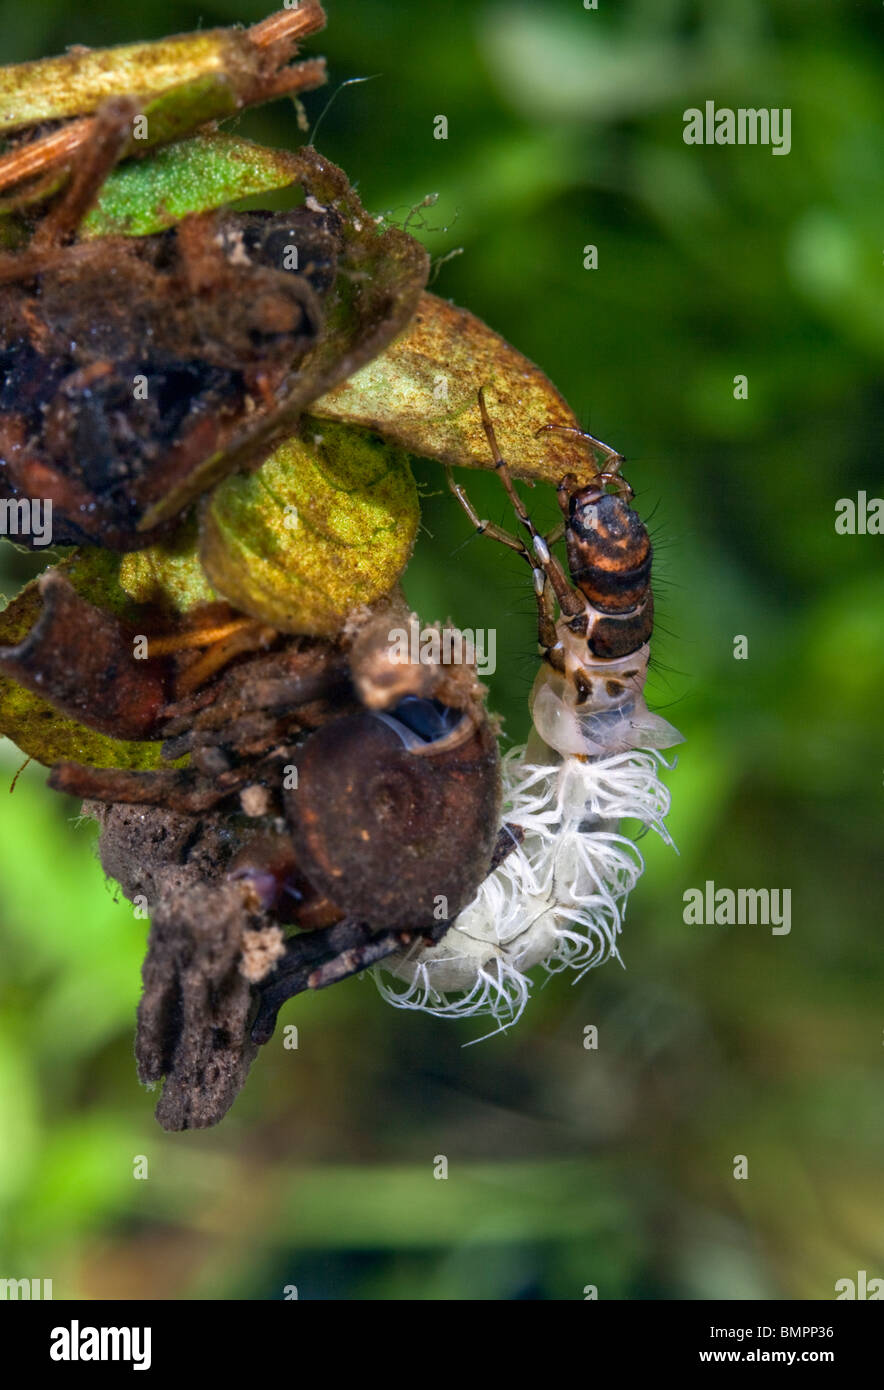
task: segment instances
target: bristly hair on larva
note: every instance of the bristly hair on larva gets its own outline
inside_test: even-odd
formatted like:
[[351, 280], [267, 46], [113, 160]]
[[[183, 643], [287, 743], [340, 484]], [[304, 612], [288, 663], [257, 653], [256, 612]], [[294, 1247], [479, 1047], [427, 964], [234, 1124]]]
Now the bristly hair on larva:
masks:
[[[393, 1005], [451, 1019], [490, 1013], [501, 1032], [519, 1019], [531, 994], [530, 970], [541, 965], [549, 975], [571, 968], [577, 979], [612, 956], [620, 960], [618, 945], [628, 896], [645, 867], [636, 843], [620, 831], [621, 822], [634, 819], [673, 846], [665, 824], [671, 797], [659, 774], [662, 766], [673, 767], [660, 752], [684, 740], [675, 728], [648, 708], [643, 695], [653, 623], [650, 540], [643, 522], [631, 506], [632, 490], [620, 474], [621, 455], [588, 435], [604, 462], [594, 482], [587, 487], [566, 476], [557, 489], [564, 523], [546, 538], [536, 532], [500, 454], [481, 390], [478, 402], [495, 465], [531, 546], [477, 516], [463, 488], [449, 476], [450, 486], [476, 528], [517, 552], [532, 567], [542, 662], [530, 698], [534, 729], [527, 745], [512, 750], [502, 759], [503, 795], [501, 827], [511, 831], [514, 845], [438, 943], [424, 947], [419, 943], [380, 964], [374, 972], [380, 993]], [[567, 545], [569, 576], [550, 549], [563, 534]]]

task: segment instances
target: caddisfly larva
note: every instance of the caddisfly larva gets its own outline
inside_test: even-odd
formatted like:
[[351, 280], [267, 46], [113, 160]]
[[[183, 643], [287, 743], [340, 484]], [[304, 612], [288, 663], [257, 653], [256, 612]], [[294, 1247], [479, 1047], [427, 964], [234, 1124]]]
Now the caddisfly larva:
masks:
[[[495, 465], [530, 544], [479, 518], [462, 487], [449, 475], [449, 485], [477, 530], [518, 552], [532, 567], [542, 662], [530, 696], [533, 730], [527, 745], [512, 750], [503, 758], [503, 826], [513, 829], [513, 847], [437, 944], [414, 948], [385, 960], [374, 972], [380, 991], [392, 1004], [449, 1018], [489, 1012], [503, 1029], [519, 1017], [530, 995], [528, 972], [539, 963], [551, 974], [568, 967], [582, 973], [619, 953], [617, 945], [628, 895], [644, 868], [635, 842], [619, 832], [622, 819], [637, 819], [672, 844], [664, 823], [670, 796], [659, 776], [663, 750], [683, 741], [677, 730], [648, 708], [643, 695], [653, 623], [651, 580], [652, 547], [645, 525], [630, 504], [634, 493], [620, 474], [623, 457], [591, 436], [584, 435], [605, 459], [593, 483], [581, 487], [570, 474], [557, 487], [563, 522], [547, 537], [539, 535], [514, 486], [480, 390], [479, 406]], [[551, 549], [564, 535], [570, 579]], [[398, 985], [381, 978], [380, 971], [393, 976]]]

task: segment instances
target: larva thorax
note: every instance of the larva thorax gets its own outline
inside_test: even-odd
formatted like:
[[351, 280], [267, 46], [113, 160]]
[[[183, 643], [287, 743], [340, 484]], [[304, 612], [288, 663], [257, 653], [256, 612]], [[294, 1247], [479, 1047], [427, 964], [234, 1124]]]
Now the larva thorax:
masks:
[[[590, 486], [578, 486], [570, 475], [558, 485], [558, 500], [563, 513], [569, 570], [574, 592], [571, 603], [566, 599], [556, 624], [556, 643], [544, 653], [549, 664], [572, 686], [570, 697], [576, 706], [600, 712], [621, 705], [643, 689], [648, 659], [648, 644], [653, 630], [653, 598], [651, 588], [652, 546], [644, 523], [626, 498], [632, 494], [624, 480], [609, 473]], [[620, 489], [616, 495], [603, 490], [606, 480], [616, 481]]]

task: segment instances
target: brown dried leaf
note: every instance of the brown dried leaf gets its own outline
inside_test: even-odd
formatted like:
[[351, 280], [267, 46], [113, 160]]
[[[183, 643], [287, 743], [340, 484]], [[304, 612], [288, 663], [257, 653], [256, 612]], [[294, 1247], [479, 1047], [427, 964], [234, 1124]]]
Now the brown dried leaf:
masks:
[[0, 647], [0, 671], [41, 697], [49, 699], [55, 709], [103, 733], [119, 739], [149, 740], [156, 732], [160, 712], [166, 701], [170, 674], [167, 661], [150, 659], [137, 661], [133, 655], [134, 630], [78, 595], [67, 577], [57, 569], [50, 569], [37, 581], [43, 609], [23, 640], [16, 645]]
[[[164, 766], [160, 743], [126, 740], [103, 733], [56, 708], [44, 697], [20, 682], [20, 672], [0, 660], [0, 735], [9, 737], [26, 754], [47, 766], [65, 758], [96, 766], [144, 770]], [[126, 612], [126, 595], [117, 591], [114, 574], [116, 557], [100, 552], [78, 552], [42, 577], [65, 576], [77, 592], [86, 593], [102, 604], [106, 614]], [[7, 655], [27, 647], [29, 636], [46, 617], [43, 591], [39, 580], [33, 580], [0, 614], [0, 650]], [[65, 668], [61, 668], [60, 678], [64, 680]], [[76, 640], [85, 640], [82, 633]]]
[[550, 431], [535, 439], [536, 431], [549, 423], [574, 427], [579, 423], [563, 398], [541, 370], [468, 311], [425, 292], [408, 327], [380, 356], [310, 406], [310, 414], [371, 429], [416, 455], [463, 467], [490, 468], [494, 466], [477, 404], [477, 391], [483, 386], [502, 453], [516, 476], [556, 484], [568, 471], [587, 483], [597, 470], [585, 441]]

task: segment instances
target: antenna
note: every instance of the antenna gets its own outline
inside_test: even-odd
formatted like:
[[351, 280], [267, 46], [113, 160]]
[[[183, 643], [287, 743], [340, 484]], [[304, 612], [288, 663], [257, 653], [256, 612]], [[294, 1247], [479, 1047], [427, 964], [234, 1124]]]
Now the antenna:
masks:
[[335, 89], [316, 121], [309, 135], [309, 143], [315, 146], [316, 136], [320, 125], [334, 101], [344, 87], [363, 83], [373, 80], [382, 74], [374, 74], [366, 77], [356, 77], [345, 80]]

